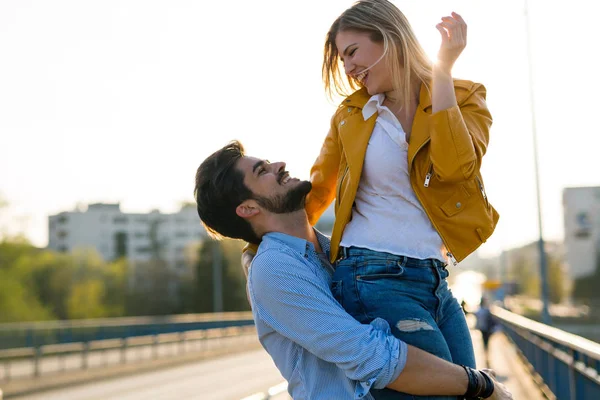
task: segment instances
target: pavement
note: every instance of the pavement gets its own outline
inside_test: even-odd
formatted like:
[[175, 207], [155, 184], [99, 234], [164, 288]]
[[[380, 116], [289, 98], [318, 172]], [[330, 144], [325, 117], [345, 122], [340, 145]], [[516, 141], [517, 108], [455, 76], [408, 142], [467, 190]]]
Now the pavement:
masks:
[[[31, 377], [12, 379], [8, 381], [0, 381], [0, 391], [3, 391], [4, 397], [0, 396], [0, 400], [5, 400], [47, 391], [55, 389], [64, 389], [90, 383], [98, 387], [108, 384], [111, 379], [149, 373], [158, 370], [164, 370], [199, 361], [218, 359], [227, 355], [243, 353], [251, 350], [262, 349], [256, 335], [239, 337], [225, 338], [221, 341], [220, 346], [208, 347], [201, 343], [198, 350], [190, 349], [184, 355], [166, 354], [161, 358], [153, 359], [151, 348], [130, 349], [138, 353], [136, 358], [128, 357], [128, 362], [124, 364], [119, 363], [110, 365], [94, 362], [97, 366], [83, 370], [79, 368], [60, 372], [54, 368], [48, 368], [49, 372], [38, 378]], [[49, 359], [50, 363], [55, 364], [57, 360]], [[80, 400], [76, 396], [72, 399]], [[101, 354], [95, 355], [102, 358]]]

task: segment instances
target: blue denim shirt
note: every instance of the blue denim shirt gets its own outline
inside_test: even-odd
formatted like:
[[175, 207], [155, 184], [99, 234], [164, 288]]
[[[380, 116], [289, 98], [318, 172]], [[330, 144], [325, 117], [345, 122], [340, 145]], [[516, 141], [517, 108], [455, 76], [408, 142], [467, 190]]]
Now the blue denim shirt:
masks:
[[[249, 270], [248, 289], [259, 339], [288, 383], [288, 391], [294, 400], [345, 399], [371, 399], [370, 388], [382, 389], [396, 379], [406, 364], [407, 345], [393, 336], [386, 321], [378, 318], [368, 325], [359, 323], [345, 311], [334, 298], [330, 290], [333, 269], [329, 263], [317, 254], [312, 243], [302, 239], [281, 233], [270, 233], [264, 236]], [[317, 232], [321, 248], [329, 253], [329, 239]]]

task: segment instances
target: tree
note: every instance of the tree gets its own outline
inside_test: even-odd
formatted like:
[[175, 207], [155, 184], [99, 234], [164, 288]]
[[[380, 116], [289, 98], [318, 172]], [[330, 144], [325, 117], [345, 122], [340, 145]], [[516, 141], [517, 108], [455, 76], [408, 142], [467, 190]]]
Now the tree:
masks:
[[548, 282], [549, 290], [550, 302], [556, 304], [561, 303], [564, 298], [566, 290], [566, 274], [564, 273], [563, 264], [562, 260], [558, 257], [554, 255], [550, 255], [548, 258]]
[[40, 250], [31, 245], [29, 242], [22, 238], [5, 238], [0, 240], [0, 269], [8, 269], [12, 266], [22, 257], [32, 255], [40, 252]]
[[18, 322], [27, 321], [46, 320], [54, 318], [51, 311], [46, 308], [39, 302], [34, 293], [29, 290], [14, 276], [7, 271], [0, 270], [0, 322]]
[[98, 279], [89, 279], [84, 281], [75, 283], [71, 289], [66, 303], [69, 319], [97, 318], [106, 317], [107, 315], [106, 309], [102, 303], [105, 289], [103, 282]]
[[129, 265], [126, 259], [119, 259], [108, 264], [104, 270], [104, 280], [105, 286], [103, 302], [106, 308], [106, 314], [110, 317], [115, 317], [124, 316], [126, 313], [126, 306], [128, 286], [128, 277]]
[[19, 276], [20, 281], [34, 293], [39, 301], [51, 310], [52, 314], [59, 319], [68, 319], [67, 299], [74, 281], [75, 273], [75, 263], [73, 258], [67, 254], [56, 253], [52, 251], [43, 251], [33, 255], [22, 257], [15, 263], [14, 269]]
[[243, 241], [227, 239], [221, 242], [225, 260], [224, 287], [224, 311], [246, 311], [250, 310], [250, 305], [247, 298], [246, 285], [246, 280], [241, 263], [241, 256], [244, 245]]
[[512, 279], [518, 283], [518, 293], [532, 297], [539, 297], [540, 293], [539, 274], [535, 271], [536, 265], [522, 254], [515, 254], [511, 264], [510, 273]]
[[241, 265], [241, 251], [243, 247], [243, 243], [237, 240], [227, 239], [220, 241], [206, 239], [199, 250], [199, 260], [196, 269], [194, 291], [194, 312], [214, 312], [213, 262], [214, 264], [216, 255], [221, 261], [222, 275], [223, 311], [245, 311], [250, 309], [246, 294], [246, 280]]
[[0, 270], [0, 320], [4, 322], [52, 319], [87, 318], [106, 316], [124, 316], [127, 264], [123, 261], [106, 264], [95, 250], [79, 249], [70, 254], [57, 253], [53, 251], [37, 249], [27, 243], [12, 238], [0, 242], [0, 259], [2, 263]]
[[135, 276], [131, 291], [128, 295], [126, 309], [127, 315], [166, 315], [175, 313], [180, 305], [178, 297], [179, 292], [178, 283], [178, 279], [174, 271], [170, 268], [168, 263], [163, 257], [163, 252], [167, 243], [159, 237], [159, 226], [162, 222], [159, 218], [150, 222], [148, 235], [150, 242], [150, 259], [147, 261], [135, 261]]

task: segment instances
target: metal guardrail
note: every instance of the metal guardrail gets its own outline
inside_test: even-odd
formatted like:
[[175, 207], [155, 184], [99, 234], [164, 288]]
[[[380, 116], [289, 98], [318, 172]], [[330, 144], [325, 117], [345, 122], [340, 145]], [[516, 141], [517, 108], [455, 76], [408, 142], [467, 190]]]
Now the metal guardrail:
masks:
[[134, 336], [142, 336], [208, 329], [223, 328], [233, 326], [250, 326], [254, 324], [251, 312], [226, 312], [224, 313], [190, 314], [165, 316], [107, 318], [83, 320], [53, 321], [10, 323], [0, 324], [0, 349], [31, 347], [38, 347], [43, 345], [94, 341], [110, 339], [121, 339]]
[[538, 384], [542, 389], [547, 398], [562, 400], [583, 400], [600, 399], [600, 344], [512, 313], [495, 305], [491, 311], [532, 369]]
[[[45, 345], [37, 347], [0, 350], [0, 365], [2, 365], [0, 380], [5, 382], [15, 378], [27, 378], [38, 377], [48, 372], [42, 367], [44, 360], [52, 359], [58, 366], [47, 373], [58, 373], [78, 369], [83, 370], [93, 367], [106, 367], [109, 363], [106, 354], [111, 351], [117, 360], [115, 364], [124, 364], [131, 361], [137, 361], [161, 358], [160, 349], [170, 345], [168, 356], [178, 356], [193, 351], [207, 351], [219, 348], [225, 340], [243, 337], [252, 340], [256, 339], [255, 326], [240, 326], [205, 330], [201, 330], [115, 339], [61, 344]], [[14, 377], [11, 371], [12, 367], [29, 370], [27, 375], [22, 373]], [[65, 362], [69, 357], [78, 359], [74, 367], [67, 367]], [[144, 352], [131, 352], [134, 348], [149, 350]], [[90, 362], [93, 355], [97, 359], [93, 366]], [[239, 345], [248, 345], [244, 342]]]

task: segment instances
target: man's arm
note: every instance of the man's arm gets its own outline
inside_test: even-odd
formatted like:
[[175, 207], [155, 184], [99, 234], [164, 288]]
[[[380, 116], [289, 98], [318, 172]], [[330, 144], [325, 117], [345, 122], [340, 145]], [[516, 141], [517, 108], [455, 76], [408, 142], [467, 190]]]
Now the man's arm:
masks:
[[351, 379], [361, 382], [367, 387], [383, 388], [395, 379], [403, 368], [406, 357], [406, 344], [380, 329], [376, 329], [373, 325], [362, 325], [348, 314], [344, 310], [334, 298], [328, 285], [317, 277], [313, 271], [299, 258], [285, 252], [269, 249], [258, 253], [254, 259], [249, 272], [248, 288], [254, 311], [264, 322], [277, 332], [293, 341], [323, 360], [336, 364]]
[[[469, 379], [465, 369], [461, 366], [453, 364], [415, 347], [409, 345], [406, 364], [399, 377], [386, 387], [394, 390], [416, 395], [452, 395], [463, 396], [469, 388]], [[493, 382], [493, 393], [486, 399], [493, 400], [513, 400], [512, 395], [504, 385], [488, 375]], [[482, 379], [481, 371], [472, 371]], [[491, 370], [484, 370], [489, 374]], [[470, 399], [477, 396], [469, 396]]]
[[406, 366], [396, 380], [390, 383], [387, 387], [394, 390], [416, 395], [464, 395], [468, 386], [468, 379], [464, 368], [446, 361], [411, 345], [408, 345]]

